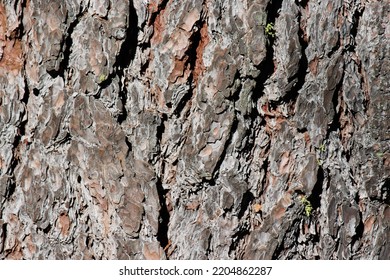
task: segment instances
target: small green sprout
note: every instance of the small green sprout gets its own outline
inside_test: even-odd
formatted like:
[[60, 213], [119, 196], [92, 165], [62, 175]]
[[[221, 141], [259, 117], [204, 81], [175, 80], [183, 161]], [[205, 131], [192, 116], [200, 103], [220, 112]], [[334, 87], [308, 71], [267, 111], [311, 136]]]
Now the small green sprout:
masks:
[[320, 152], [325, 152], [326, 151], [326, 147], [325, 144], [321, 144], [319, 147]]
[[378, 158], [382, 158], [384, 155], [384, 153], [382, 152], [377, 152], [376, 155]]
[[273, 23], [268, 23], [265, 28], [265, 34], [269, 37], [270, 37], [274, 38], [276, 34], [275, 30], [274, 25]]
[[311, 202], [308, 200], [306, 196], [302, 195], [300, 198], [301, 203], [305, 206], [305, 213], [307, 217], [310, 217], [312, 213], [313, 209]]
[[103, 74], [102, 73], [99, 77], [99, 82], [100, 84], [104, 82], [107, 78], [107, 76]]

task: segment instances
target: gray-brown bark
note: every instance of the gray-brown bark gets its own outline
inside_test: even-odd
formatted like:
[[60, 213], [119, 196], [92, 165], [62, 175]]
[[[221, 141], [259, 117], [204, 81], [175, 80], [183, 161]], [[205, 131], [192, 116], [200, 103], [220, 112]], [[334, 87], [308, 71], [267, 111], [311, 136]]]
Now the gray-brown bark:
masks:
[[[390, 18], [388, 1], [348, 0], [252, 0], [123, 0], [61, 1], [39, 0], [2, 0], [0, 7], [0, 259], [356, 259], [390, 259], [390, 147], [389, 143]], [[275, 34], [265, 30], [269, 23], [274, 23]]]

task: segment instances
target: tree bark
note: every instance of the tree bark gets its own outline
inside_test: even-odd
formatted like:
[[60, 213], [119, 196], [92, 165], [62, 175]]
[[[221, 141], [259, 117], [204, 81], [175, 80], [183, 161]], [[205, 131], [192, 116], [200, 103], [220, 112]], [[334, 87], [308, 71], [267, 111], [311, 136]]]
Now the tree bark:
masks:
[[0, 4], [0, 259], [390, 259], [390, 130], [389, 126], [390, 74], [390, 6], [388, 1], [348, 0], [191, 0], [94, 0], [90, 1], [2, 0]]

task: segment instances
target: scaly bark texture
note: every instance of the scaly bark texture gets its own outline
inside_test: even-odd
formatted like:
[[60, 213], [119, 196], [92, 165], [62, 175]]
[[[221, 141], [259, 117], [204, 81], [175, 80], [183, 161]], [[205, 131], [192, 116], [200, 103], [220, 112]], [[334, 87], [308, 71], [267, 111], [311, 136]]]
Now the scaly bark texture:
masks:
[[0, 259], [390, 259], [390, 131], [389, 127], [390, 71], [390, 5], [388, 1], [362, 0], [92, 0], [0, 0]]

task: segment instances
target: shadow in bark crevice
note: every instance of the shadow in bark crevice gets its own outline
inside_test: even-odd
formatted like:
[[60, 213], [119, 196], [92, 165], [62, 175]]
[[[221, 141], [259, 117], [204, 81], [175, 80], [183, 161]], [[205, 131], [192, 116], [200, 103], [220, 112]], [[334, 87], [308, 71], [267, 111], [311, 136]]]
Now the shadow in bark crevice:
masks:
[[159, 216], [158, 226], [157, 239], [163, 249], [165, 249], [169, 243], [168, 234], [170, 216], [166, 202], [166, 194], [170, 191], [163, 188], [161, 180], [159, 179], [156, 184], [159, 200], [160, 207]]
[[[284, 95], [283, 100], [284, 102], [289, 103], [295, 101], [298, 96], [298, 92], [303, 86], [305, 82], [307, 73], [308, 66], [308, 60], [306, 54], [306, 50], [308, 46], [307, 38], [306, 40], [305, 36], [305, 32], [302, 26], [302, 13], [303, 12], [299, 11], [298, 18], [298, 22], [299, 26], [298, 35], [299, 41], [301, 48], [301, 57], [298, 63], [298, 69], [297, 74], [293, 76], [290, 80], [297, 79], [296, 83], [292, 86], [290, 90]], [[303, 9], [306, 7], [306, 4], [302, 3]]]
[[122, 103], [122, 111], [119, 115], [117, 120], [120, 125], [127, 119], [128, 115], [126, 105], [128, 97], [128, 92], [125, 84], [123, 84], [123, 78], [125, 74], [124, 69], [128, 68], [135, 57], [138, 44], [138, 35], [139, 31], [138, 26], [138, 16], [134, 6], [133, 1], [129, 1], [128, 20], [128, 26], [126, 32], [125, 39], [121, 46], [119, 53], [116, 58], [114, 65], [115, 72], [110, 75], [101, 85], [102, 90], [103, 89], [110, 85], [114, 77], [118, 75], [120, 92], [119, 93], [119, 97]]
[[308, 198], [313, 208], [313, 210], [318, 209], [321, 205], [321, 197], [323, 190], [324, 178], [325, 180], [324, 172], [322, 168], [321, 167], [318, 169], [317, 176], [317, 180], [312, 190], [312, 192]]
[[115, 68], [123, 75], [123, 69], [128, 68], [131, 62], [135, 56], [138, 44], [138, 32], [139, 34], [138, 25], [138, 16], [134, 6], [133, 1], [129, 1], [128, 20], [128, 26], [126, 32], [125, 39], [121, 46], [121, 48], [114, 64], [114, 68]]
[[69, 26], [61, 43], [61, 47], [62, 59], [59, 64], [58, 70], [52, 69], [54, 70], [48, 71], [48, 73], [52, 78], [56, 78], [58, 76], [62, 77], [64, 81], [65, 79], [65, 73], [68, 68], [70, 59], [71, 49], [71, 48], [73, 44], [72, 33], [73, 35], [74, 30], [79, 23], [84, 13], [80, 13], [75, 16], [75, 17], [73, 21], [69, 24]]
[[[245, 240], [245, 239], [250, 233], [249, 229], [245, 228], [241, 228], [243, 229], [240, 229], [232, 235], [231, 239], [232, 241], [229, 247], [229, 251], [228, 253], [229, 257], [233, 252], [235, 252], [238, 247], [241, 244], [239, 243]], [[234, 259], [237, 259], [237, 255], [236, 258]]]

